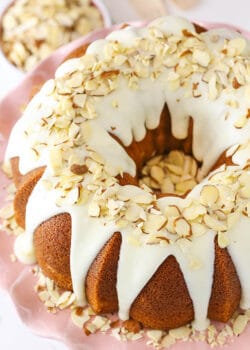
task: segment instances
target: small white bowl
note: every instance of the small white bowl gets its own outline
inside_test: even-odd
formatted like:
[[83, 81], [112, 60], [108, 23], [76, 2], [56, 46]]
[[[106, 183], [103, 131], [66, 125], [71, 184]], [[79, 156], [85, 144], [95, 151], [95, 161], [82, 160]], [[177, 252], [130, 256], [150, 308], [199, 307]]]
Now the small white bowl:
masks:
[[[0, 99], [9, 91], [15, 86], [19, 83], [26, 73], [20, 70], [9, 61], [6, 57], [2, 51], [0, 46], [0, 74], [1, 78], [0, 85]], [[93, 0], [91, 1], [97, 8], [101, 14], [103, 19], [104, 27], [105, 28], [109, 27], [112, 23], [110, 15], [104, 3], [100, 0]], [[0, 0], [0, 19], [5, 11], [13, 2], [13, 0]]]

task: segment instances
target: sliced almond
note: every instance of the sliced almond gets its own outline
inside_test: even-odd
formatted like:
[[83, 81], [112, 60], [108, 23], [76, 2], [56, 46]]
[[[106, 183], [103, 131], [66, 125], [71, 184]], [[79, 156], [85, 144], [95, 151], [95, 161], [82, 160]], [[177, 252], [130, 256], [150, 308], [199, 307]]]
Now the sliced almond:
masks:
[[210, 215], [206, 214], [204, 216], [204, 221], [207, 226], [212, 229], [218, 231], [226, 231], [227, 229], [227, 225], [221, 221], [218, 220]]
[[175, 339], [185, 339], [189, 337], [187, 336], [189, 336], [191, 332], [191, 328], [187, 326], [182, 326], [184, 327], [181, 327], [169, 330], [169, 335]]
[[205, 67], [207, 67], [210, 61], [210, 56], [208, 52], [202, 50], [196, 49], [193, 52], [193, 62], [197, 63], [202, 66]]
[[161, 339], [163, 335], [163, 331], [159, 330], [149, 330], [148, 332], [147, 330], [147, 334], [146, 332], [148, 338], [155, 342], [157, 342]]
[[8, 204], [2, 208], [0, 210], [0, 218], [3, 219], [9, 219], [13, 217], [14, 215], [14, 208], [13, 203], [10, 203]]
[[161, 189], [162, 193], [174, 193], [175, 189], [174, 185], [171, 180], [171, 179], [167, 177], [165, 178], [164, 179], [161, 184]]
[[177, 234], [182, 237], [190, 236], [191, 234], [191, 227], [189, 223], [184, 219], [182, 218], [177, 218], [174, 223], [174, 227], [176, 231]]
[[246, 115], [242, 115], [236, 119], [233, 125], [234, 125], [235, 128], [239, 129], [243, 128], [246, 124], [247, 123], [247, 119]]
[[248, 199], [250, 199], [250, 181], [249, 183], [245, 185], [245, 186], [240, 189], [240, 193], [241, 197]]
[[218, 235], [218, 244], [220, 248], [226, 248], [230, 243], [230, 242], [229, 238], [227, 234], [223, 232], [219, 232]]
[[189, 220], [193, 220], [200, 216], [206, 214], [207, 212], [207, 208], [200, 204], [192, 204], [192, 205], [188, 207], [183, 209], [182, 215], [183, 215], [185, 219]]
[[125, 185], [127, 186], [121, 186], [117, 194], [118, 199], [123, 200], [121, 201], [134, 200], [136, 203], [141, 204], [148, 204], [152, 202], [153, 200], [153, 196], [149, 193], [135, 186], [129, 185]]
[[201, 204], [205, 205], [206, 206], [210, 206], [217, 202], [219, 196], [219, 192], [217, 188], [215, 186], [211, 185], [204, 185], [202, 189], [200, 194], [200, 198]]
[[88, 208], [88, 215], [94, 217], [98, 217], [100, 214], [100, 208], [97, 202], [92, 201], [89, 205]]
[[109, 320], [105, 317], [98, 315], [92, 320], [92, 324], [95, 326], [96, 326], [97, 329], [101, 329], [108, 321]]
[[179, 167], [183, 167], [184, 161], [184, 156], [183, 152], [181, 152], [177, 150], [174, 150], [170, 152], [167, 157], [168, 162]]
[[161, 183], [163, 180], [165, 176], [165, 174], [163, 170], [160, 166], [155, 165], [151, 167], [150, 173], [151, 177], [159, 183]]
[[240, 55], [244, 50], [247, 44], [245, 39], [240, 37], [232, 39], [228, 42], [228, 50], [233, 49], [232, 51], [235, 56], [238, 55]]
[[161, 346], [165, 347], [163, 348], [168, 348], [176, 343], [175, 337], [174, 339], [172, 336], [168, 334], [164, 336], [161, 342]]
[[184, 194], [189, 191], [193, 189], [196, 185], [197, 184], [195, 180], [187, 180], [183, 181], [180, 181], [180, 182], [176, 184], [176, 189], [177, 193], [179, 192], [180, 194]]
[[76, 106], [83, 108], [85, 104], [87, 96], [86, 94], [78, 94], [74, 96], [73, 101]]
[[175, 218], [180, 216], [181, 215], [181, 211], [180, 210], [177, 206], [173, 205], [169, 205], [165, 207], [164, 212], [167, 218], [168, 217], [173, 217]]
[[240, 335], [245, 329], [247, 325], [248, 321], [248, 317], [245, 315], [239, 315], [235, 320], [233, 324], [233, 331], [236, 336]]
[[175, 165], [170, 163], [166, 163], [166, 166], [168, 170], [172, 173], [176, 175], [182, 175], [183, 173], [183, 168], [180, 166]]
[[88, 320], [89, 322], [90, 316], [84, 313], [83, 313], [79, 315], [78, 308], [74, 308], [71, 313], [71, 319], [76, 326], [80, 328], [83, 328], [84, 325]]
[[143, 231], [147, 233], [155, 233], [160, 230], [165, 223], [167, 223], [166, 217], [162, 215], [157, 215], [149, 214], [146, 221], [143, 225]]
[[214, 73], [209, 80], [208, 84], [209, 98], [210, 100], [214, 100], [216, 99], [218, 95], [217, 82], [216, 76]]
[[62, 151], [60, 148], [56, 147], [52, 148], [51, 148], [49, 152], [49, 160], [48, 164], [53, 174], [54, 175], [55, 175], [59, 174], [62, 168], [63, 160], [62, 155]]

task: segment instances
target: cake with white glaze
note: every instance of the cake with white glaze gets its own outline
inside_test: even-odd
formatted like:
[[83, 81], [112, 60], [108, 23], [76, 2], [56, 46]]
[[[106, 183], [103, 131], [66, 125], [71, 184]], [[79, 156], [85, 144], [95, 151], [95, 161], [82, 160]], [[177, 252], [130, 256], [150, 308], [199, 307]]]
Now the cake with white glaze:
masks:
[[[250, 109], [250, 42], [238, 33], [227, 29], [217, 29], [202, 31], [183, 18], [167, 17], [156, 20], [143, 28], [127, 27], [89, 45], [84, 56], [68, 60], [59, 67], [54, 79], [49, 80], [32, 100], [11, 133], [6, 159], [10, 160], [17, 189], [14, 204], [18, 223], [25, 228], [25, 233], [16, 239], [15, 254], [24, 263], [38, 262], [44, 273], [55, 281], [60, 287], [73, 290], [80, 305], [88, 301], [97, 313], [118, 312], [121, 320], [133, 319], [150, 328], [166, 329], [178, 327], [192, 321], [195, 328], [201, 330], [206, 328], [210, 319], [226, 322], [238, 307], [245, 309], [250, 308], [250, 280], [248, 276], [250, 238], [248, 232], [250, 225], [249, 121]], [[201, 182], [184, 196], [158, 193], [138, 182], [142, 166], [154, 155], [167, 153], [175, 148], [191, 155], [201, 164], [196, 178]]]

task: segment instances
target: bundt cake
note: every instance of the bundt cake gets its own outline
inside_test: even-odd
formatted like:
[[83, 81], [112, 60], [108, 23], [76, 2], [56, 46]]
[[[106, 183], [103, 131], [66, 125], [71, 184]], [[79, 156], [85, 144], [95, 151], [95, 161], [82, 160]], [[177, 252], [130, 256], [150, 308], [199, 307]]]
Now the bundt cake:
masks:
[[[30, 103], [12, 130], [5, 159], [10, 160], [17, 191], [14, 203], [17, 223], [26, 230], [15, 242], [15, 254], [24, 263], [38, 263], [45, 275], [53, 279], [59, 287], [74, 291], [80, 306], [87, 300], [96, 313], [118, 313], [121, 320], [133, 319], [150, 328], [166, 330], [192, 322], [195, 328], [201, 330], [206, 328], [210, 319], [226, 322], [239, 306], [244, 309], [250, 308], [250, 280], [249, 276], [250, 256], [250, 219], [250, 145], [249, 141], [250, 129], [250, 42], [237, 32], [226, 29], [203, 30], [183, 18], [167, 17], [158, 19], [143, 28], [129, 27], [113, 32], [104, 39], [91, 43], [82, 57], [74, 57], [64, 62], [56, 71], [55, 79], [48, 80]], [[172, 150], [180, 150], [195, 157], [200, 166], [197, 175], [199, 182], [190, 192], [182, 196], [154, 191], [145, 185], [138, 185], [142, 167], [153, 156], [167, 153]]]

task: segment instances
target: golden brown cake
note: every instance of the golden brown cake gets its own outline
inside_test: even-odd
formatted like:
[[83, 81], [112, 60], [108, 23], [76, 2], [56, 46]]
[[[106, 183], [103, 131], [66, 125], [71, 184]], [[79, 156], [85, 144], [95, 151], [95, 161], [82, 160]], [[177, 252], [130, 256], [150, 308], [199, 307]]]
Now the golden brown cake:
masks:
[[[238, 33], [224, 29], [204, 31], [182, 18], [166, 17], [154, 21], [145, 28], [127, 27], [89, 45], [85, 54], [81, 57], [76, 53], [59, 67], [53, 80], [48, 81], [30, 103], [11, 135], [6, 157], [11, 161], [13, 176], [17, 189], [14, 203], [16, 220], [27, 231], [16, 240], [15, 251], [18, 258], [25, 263], [37, 262], [46, 276], [54, 280], [59, 287], [74, 291], [80, 306], [87, 300], [97, 314], [118, 312], [122, 320], [132, 319], [139, 322], [145, 327], [164, 330], [179, 327], [193, 321], [194, 327], [201, 330], [207, 327], [208, 319], [226, 322], [239, 306], [250, 308], [250, 284], [248, 276], [250, 238], [246, 235], [250, 225], [249, 217], [250, 177], [248, 166], [250, 151], [248, 140], [250, 131], [249, 116], [249, 76], [247, 60], [250, 54], [250, 43]], [[200, 165], [196, 177], [200, 183], [183, 196], [155, 191], [139, 182], [143, 167], [152, 157], [168, 153], [173, 150], [178, 150], [194, 157]], [[181, 160], [177, 157], [171, 169], [178, 172]]]

